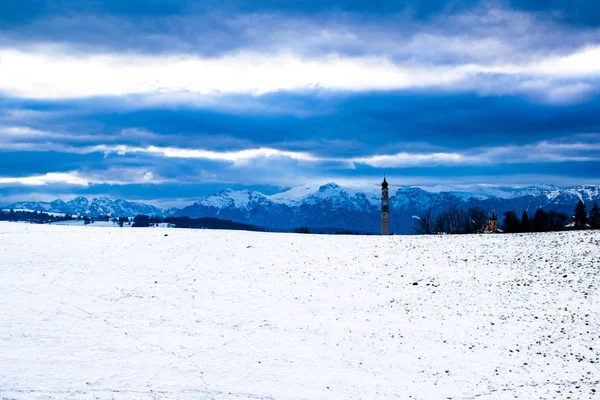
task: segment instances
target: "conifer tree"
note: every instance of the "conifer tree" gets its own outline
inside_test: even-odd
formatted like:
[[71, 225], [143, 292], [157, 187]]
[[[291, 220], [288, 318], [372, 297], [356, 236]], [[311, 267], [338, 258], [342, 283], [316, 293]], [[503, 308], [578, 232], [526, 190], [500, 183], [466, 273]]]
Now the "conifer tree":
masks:
[[587, 210], [585, 204], [584, 204], [581, 199], [576, 206], [575, 208], [575, 212], [573, 217], [574, 227], [576, 229], [585, 229], [586, 227], [587, 221], [588, 223]]
[[549, 230], [554, 231], [560, 231], [564, 230], [564, 229], [567, 224], [569, 219], [567, 214], [561, 213], [553, 210], [547, 213]]
[[519, 232], [521, 226], [521, 222], [518, 217], [516, 213], [513, 211], [507, 211], [505, 212], [504, 213], [504, 221], [503, 228], [504, 232], [509, 233], [514, 233]]
[[597, 202], [594, 202], [594, 204], [591, 209], [589, 215], [589, 219], [590, 225], [592, 229], [600, 229], [600, 207], [599, 207]]
[[549, 218], [548, 214], [542, 208], [538, 208], [534, 216], [532, 224], [533, 230], [535, 232], [544, 232], [550, 230], [549, 223]]
[[521, 222], [521, 231], [524, 232], [530, 232], [532, 231], [532, 227], [531, 222], [529, 218], [526, 210], [524, 210], [522, 215]]

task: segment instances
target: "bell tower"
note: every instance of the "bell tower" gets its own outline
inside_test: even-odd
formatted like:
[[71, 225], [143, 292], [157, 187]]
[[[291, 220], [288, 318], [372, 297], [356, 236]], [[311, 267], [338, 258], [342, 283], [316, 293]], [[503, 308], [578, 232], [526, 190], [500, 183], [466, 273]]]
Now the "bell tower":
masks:
[[495, 208], [492, 212], [492, 214], [488, 222], [488, 226], [490, 231], [494, 232], [498, 232], [498, 220]]
[[384, 179], [382, 183], [382, 195], [381, 200], [382, 204], [381, 209], [381, 235], [390, 235], [389, 222], [389, 207], [388, 184], [384, 175]]

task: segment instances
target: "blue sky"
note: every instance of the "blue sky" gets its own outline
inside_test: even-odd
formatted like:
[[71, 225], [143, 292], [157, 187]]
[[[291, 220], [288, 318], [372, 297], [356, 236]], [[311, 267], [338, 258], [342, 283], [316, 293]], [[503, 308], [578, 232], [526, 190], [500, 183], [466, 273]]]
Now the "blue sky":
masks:
[[292, 186], [335, 181], [341, 184], [377, 182], [385, 172], [396, 185], [483, 184], [520, 186], [536, 183], [574, 185], [600, 182], [600, 4], [595, 1], [407, 1], [364, 2], [360, 1], [202, 1], [165, 0], [127, 1], [26, 0], [0, 3], [0, 204], [22, 199], [68, 198], [83, 194], [146, 200], [175, 205], [226, 188], [253, 188], [270, 194]]

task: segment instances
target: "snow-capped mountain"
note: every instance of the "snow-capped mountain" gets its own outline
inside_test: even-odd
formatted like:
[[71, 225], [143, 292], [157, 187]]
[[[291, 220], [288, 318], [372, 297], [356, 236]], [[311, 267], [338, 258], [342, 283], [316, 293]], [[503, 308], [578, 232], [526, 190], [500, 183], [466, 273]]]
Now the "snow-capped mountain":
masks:
[[[23, 209], [94, 216], [101, 215], [122, 216], [134, 216], [139, 214], [168, 216], [211, 217], [249, 224], [276, 230], [291, 230], [304, 225], [314, 231], [348, 230], [377, 233], [380, 228], [380, 187], [376, 185], [365, 187], [342, 187], [334, 183], [319, 186], [300, 186], [272, 195], [266, 195], [256, 191], [227, 189], [213, 195], [201, 198], [195, 203], [182, 209], [163, 210], [143, 203], [109, 199], [101, 197], [90, 200], [84, 197], [79, 197], [67, 202], [58, 199], [51, 202], [24, 202], [12, 204], [3, 208]], [[577, 202], [581, 200], [589, 206], [595, 201], [600, 201], [600, 185], [589, 185], [565, 188], [549, 185], [536, 185], [523, 188], [474, 186], [398, 187], [390, 185], [390, 218], [392, 231], [400, 235], [413, 232], [414, 216], [430, 208], [434, 213], [454, 207], [480, 207], [487, 211], [496, 210], [500, 217], [504, 211], [513, 210], [520, 214], [525, 210], [531, 215], [539, 208], [551, 209], [571, 214]]]
[[216, 194], [206, 197], [191, 205], [173, 213], [174, 216], [203, 217], [211, 217], [239, 222], [250, 220], [256, 221], [253, 225], [281, 229], [289, 225], [279, 223], [279, 221], [290, 221], [294, 219], [293, 207], [288, 205], [275, 202], [268, 196], [258, 192], [245, 190], [237, 191], [226, 189]]
[[125, 201], [120, 199], [114, 200], [104, 197], [93, 198], [91, 201], [84, 197], [78, 197], [66, 202], [60, 199], [55, 200], [51, 202], [23, 202], [13, 203], [3, 208], [8, 209], [25, 209], [37, 211], [60, 213], [67, 213], [75, 215], [86, 215], [90, 216], [109, 215], [114, 217], [125, 216], [134, 216], [140, 214], [162, 216], [164, 212], [156, 207], [142, 203]]
[[[275, 229], [291, 229], [302, 226], [308, 226], [314, 231], [333, 228], [376, 233], [379, 229], [380, 219], [380, 195], [378, 186], [362, 190], [354, 188], [343, 188], [333, 182], [318, 187], [302, 186], [269, 196], [256, 192], [226, 190], [204, 198], [195, 203], [176, 212], [177, 216], [201, 217], [207, 216], [247, 223]], [[416, 187], [390, 187], [390, 215], [392, 231], [396, 233], [411, 233], [413, 228], [413, 217], [430, 208], [435, 212], [453, 207], [480, 207], [488, 211], [495, 209], [500, 215], [506, 210], [514, 210], [520, 213], [525, 210], [532, 214], [539, 207], [570, 213], [580, 199], [587, 203], [600, 200], [600, 186], [592, 185], [564, 189], [549, 185], [536, 185], [524, 188], [508, 188], [485, 186], [455, 187], [436, 187], [424, 189]]]
[[277, 229], [291, 229], [301, 226], [308, 226], [321, 229], [332, 228], [340, 228], [361, 230], [376, 223], [375, 215], [378, 206], [363, 193], [350, 194], [335, 183], [320, 186], [315, 190], [306, 187], [300, 188], [295, 188], [283, 193], [267, 196], [257, 192], [224, 190], [214, 195], [202, 199], [196, 203], [175, 213], [176, 216], [184, 216], [195, 217], [206, 216], [237, 221], [253, 221], [252, 224]]

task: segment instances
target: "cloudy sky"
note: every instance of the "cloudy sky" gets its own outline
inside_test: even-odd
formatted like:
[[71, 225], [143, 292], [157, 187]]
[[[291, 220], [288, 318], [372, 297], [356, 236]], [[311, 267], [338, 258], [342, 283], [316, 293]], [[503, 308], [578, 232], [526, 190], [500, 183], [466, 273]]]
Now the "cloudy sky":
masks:
[[567, 185], [600, 183], [600, 4], [596, 0], [452, 1], [417, 0], [379, 1], [305, 1], [73, 0], [0, 1], [0, 203], [20, 199], [44, 200], [83, 194], [158, 201], [174, 204], [225, 188], [254, 188], [269, 194], [296, 185], [333, 181], [343, 184], [379, 181], [384, 171], [393, 183], [403, 185], [468, 184], [521, 185], [536, 183]]

